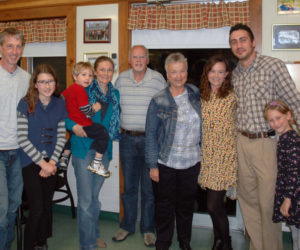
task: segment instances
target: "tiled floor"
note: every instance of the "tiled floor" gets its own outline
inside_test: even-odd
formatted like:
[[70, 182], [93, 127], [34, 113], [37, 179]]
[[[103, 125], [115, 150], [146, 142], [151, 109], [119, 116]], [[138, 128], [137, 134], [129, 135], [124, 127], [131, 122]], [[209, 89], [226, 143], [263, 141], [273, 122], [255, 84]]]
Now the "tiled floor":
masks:
[[[70, 214], [60, 213], [56, 212], [54, 214], [53, 237], [48, 240], [49, 250], [78, 250], [79, 248], [78, 236], [76, 219], [72, 219]], [[108, 250], [138, 250], [155, 249], [153, 248], [149, 248], [144, 245], [142, 236], [138, 231], [134, 235], [130, 235], [125, 241], [117, 243], [111, 240], [112, 235], [118, 230], [119, 226], [118, 222], [110, 220], [104, 220], [100, 219], [99, 223], [101, 231], [101, 237], [106, 241]], [[193, 250], [210, 250], [212, 245], [213, 237], [213, 233], [211, 229], [207, 228], [193, 228], [193, 232], [191, 246]], [[245, 239], [244, 235], [240, 232], [235, 231], [231, 231], [233, 250], [244, 250], [249, 249], [249, 241]], [[179, 250], [179, 248], [175, 234], [172, 246], [169, 250]], [[284, 250], [292, 250], [291, 242], [287, 239], [284, 244]], [[16, 250], [16, 240], [11, 250]]]

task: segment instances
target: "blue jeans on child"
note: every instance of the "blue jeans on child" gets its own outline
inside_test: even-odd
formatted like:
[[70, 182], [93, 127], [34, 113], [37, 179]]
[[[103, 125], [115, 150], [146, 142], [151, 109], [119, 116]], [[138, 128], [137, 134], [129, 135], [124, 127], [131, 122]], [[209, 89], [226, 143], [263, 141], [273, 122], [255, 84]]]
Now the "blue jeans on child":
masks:
[[21, 200], [23, 188], [23, 183], [21, 166], [20, 159], [20, 152], [19, 148], [14, 150], [0, 150], [0, 250], [9, 250], [12, 243], [14, 239], [14, 229], [16, 214], [16, 212], [21, 203]]
[[[94, 160], [95, 154], [95, 150], [89, 150], [88, 153], [84, 159], [80, 159], [73, 154], [72, 158], [72, 162], [74, 169], [76, 179], [77, 189], [78, 203], [77, 207], [78, 221], [79, 234], [80, 248], [82, 250], [93, 250], [97, 249], [97, 238], [100, 238], [100, 233], [98, 224], [99, 222], [99, 216], [101, 207], [101, 203], [98, 198], [100, 190], [104, 182], [105, 178], [87, 170], [87, 166]], [[102, 162], [107, 170], [109, 165], [109, 160], [107, 152], [103, 155]]]

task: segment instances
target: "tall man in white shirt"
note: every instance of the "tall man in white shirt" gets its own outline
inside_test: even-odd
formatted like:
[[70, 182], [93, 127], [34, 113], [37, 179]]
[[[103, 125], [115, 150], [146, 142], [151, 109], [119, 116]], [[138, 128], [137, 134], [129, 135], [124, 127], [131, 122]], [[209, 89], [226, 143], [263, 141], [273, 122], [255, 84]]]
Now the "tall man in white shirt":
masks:
[[30, 75], [16, 65], [22, 54], [25, 43], [22, 33], [13, 28], [8, 28], [0, 33], [0, 50], [1, 54], [0, 67], [0, 249], [5, 250], [9, 249], [14, 238], [14, 227], [17, 208], [20, 206], [23, 187], [22, 173], [19, 154], [19, 146], [17, 142], [17, 118], [16, 109], [20, 99], [26, 95], [29, 83]]
[[124, 177], [124, 192], [122, 195], [122, 200], [124, 208], [124, 216], [120, 224], [120, 229], [113, 237], [113, 241], [120, 241], [125, 240], [128, 235], [134, 233], [137, 216], [139, 185], [141, 186], [141, 215], [140, 230], [144, 237], [144, 242], [146, 246], [154, 246], [156, 239], [154, 232], [154, 199], [152, 187], [152, 183], [149, 176], [149, 169], [147, 169], [145, 162], [145, 125], [148, 106], [152, 97], [161, 90], [166, 87], [166, 82], [161, 74], [147, 67], [149, 60], [148, 50], [143, 45], [137, 45], [130, 48], [128, 61], [132, 68], [120, 74], [116, 82], [116, 87], [120, 92], [121, 115], [120, 120], [122, 131], [120, 143], [120, 153], [122, 170]]

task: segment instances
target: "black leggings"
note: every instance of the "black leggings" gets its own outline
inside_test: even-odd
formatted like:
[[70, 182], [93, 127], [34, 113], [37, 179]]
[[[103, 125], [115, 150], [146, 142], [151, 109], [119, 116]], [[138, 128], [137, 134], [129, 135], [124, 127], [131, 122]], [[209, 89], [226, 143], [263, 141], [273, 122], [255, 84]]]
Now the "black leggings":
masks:
[[225, 190], [217, 191], [209, 189], [207, 189], [207, 207], [210, 215], [212, 219], [213, 225], [214, 235], [216, 239], [221, 239], [224, 243], [229, 237], [229, 225], [228, 218], [226, 214], [224, 199], [226, 192]]

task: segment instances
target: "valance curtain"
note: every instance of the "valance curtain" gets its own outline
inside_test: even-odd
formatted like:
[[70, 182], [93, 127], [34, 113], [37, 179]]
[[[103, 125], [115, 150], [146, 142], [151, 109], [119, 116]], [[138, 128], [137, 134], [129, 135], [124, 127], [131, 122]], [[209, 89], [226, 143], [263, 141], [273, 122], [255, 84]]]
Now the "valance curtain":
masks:
[[148, 29], [155, 30], [159, 29], [178, 30], [192, 30], [205, 28], [209, 29], [218, 28], [226, 26], [232, 26], [238, 23], [250, 24], [249, 5], [249, 1], [239, 2], [227, 2], [222, 1], [219, 3], [201, 3], [179, 4], [166, 5], [166, 6], [160, 4], [156, 5], [149, 5], [131, 6], [128, 24], [128, 30], [143, 29]]
[[48, 42], [61, 42], [66, 40], [66, 34], [67, 22], [66, 18], [57, 18], [53, 19], [42, 19], [28, 20], [16, 21], [0, 22], [0, 32], [9, 27], [13, 27], [23, 32], [25, 38], [25, 42], [28, 43], [41, 42], [39, 43]]

